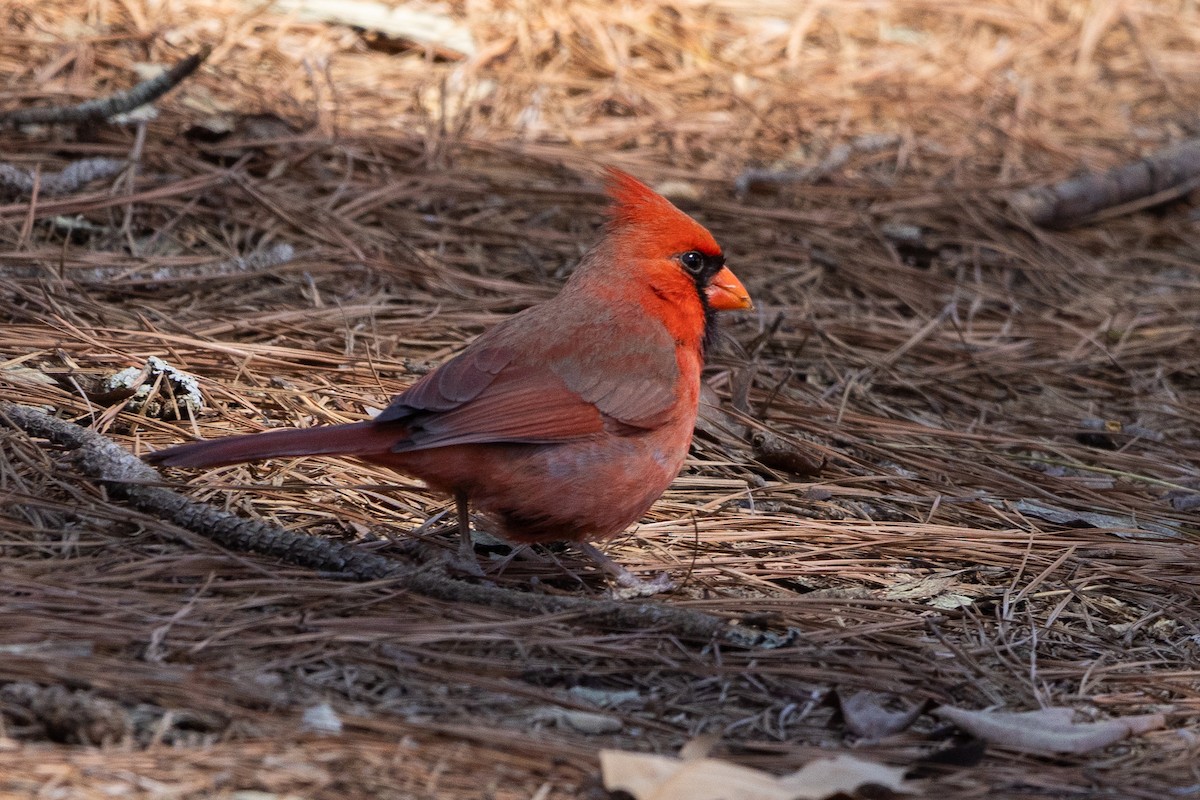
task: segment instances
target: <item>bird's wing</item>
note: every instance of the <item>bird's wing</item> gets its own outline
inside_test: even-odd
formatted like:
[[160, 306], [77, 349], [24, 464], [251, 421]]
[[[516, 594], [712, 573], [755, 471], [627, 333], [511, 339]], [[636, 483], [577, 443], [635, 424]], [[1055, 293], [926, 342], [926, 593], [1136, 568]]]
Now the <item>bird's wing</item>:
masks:
[[500, 335], [483, 338], [400, 394], [376, 419], [377, 423], [405, 424], [409, 434], [393, 448], [399, 452], [462, 444], [489, 443], [553, 443], [602, 434], [652, 428], [664, 423], [674, 412], [678, 371], [672, 338], [659, 326], [640, 326], [646, 330], [616, 330], [606, 318], [572, 325], [568, 335], [533, 324], [518, 329], [523, 336]]

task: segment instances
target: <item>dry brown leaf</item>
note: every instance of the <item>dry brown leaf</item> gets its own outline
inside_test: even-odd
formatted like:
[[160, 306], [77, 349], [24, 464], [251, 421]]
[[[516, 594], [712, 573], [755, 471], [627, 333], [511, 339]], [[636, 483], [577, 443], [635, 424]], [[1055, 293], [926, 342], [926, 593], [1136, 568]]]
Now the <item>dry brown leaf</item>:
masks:
[[1142, 530], [1166, 537], [1177, 538], [1184, 534], [1175, 526], [1139, 519], [1132, 515], [1119, 515], [1059, 508], [1030, 500], [1021, 500], [1012, 504], [1013, 508], [1020, 513], [1029, 516], [1033, 516], [1056, 524], [1071, 525], [1083, 524], [1091, 527], [1114, 529], [1113, 533], [1124, 538], [1136, 538], [1143, 535], [1132, 531]]
[[780, 783], [794, 800], [818, 800], [842, 793], [851, 793], [864, 786], [881, 786], [895, 793], [916, 794], [917, 790], [903, 779], [907, 768], [893, 767], [847, 755], [838, 755], [831, 758], [816, 759], [791, 775], [780, 778]]
[[943, 594], [959, 582], [955, 574], [929, 576], [901, 582], [888, 587], [884, 593], [884, 597], [889, 600], [918, 601], [931, 599]]
[[57, 385], [56, 381], [42, 371], [17, 364], [0, 368], [0, 379], [6, 379], [11, 381], [52, 386]]
[[637, 800], [820, 800], [842, 793], [850, 793], [865, 785], [883, 786], [894, 792], [912, 793], [914, 789], [903, 781], [904, 769], [887, 766], [844, 755], [815, 760], [791, 775], [776, 777], [761, 771], [710, 758], [685, 761], [678, 758], [605, 749], [600, 755], [603, 783], [608, 791], [626, 791]]
[[924, 704], [918, 702], [901, 711], [893, 710], [885, 707], [885, 703], [894, 697], [888, 694], [866, 691], [862, 691], [846, 696], [839, 691], [837, 695], [842, 715], [849, 730], [859, 736], [871, 739], [879, 739], [907, 729], [921, 713]]
[[708, 757], [720, 739], [720, 733], [710, 732], [696, 736], [684, 744], [679, 753], [679, 758], [684, 761], [689, 761]]
[[1166, 722], [1163, 714], [1151, 714], [1091, 722], [1073, 722], [1074, 710], [1064, 707], [1053, 707], [1027, 712], [973, 711], [945, 705], [933, 713], [966, 731], [988, 742], [1023, 752], [1038, 754], [1068, 753], [1081, 754], [1100, 749], [1130, 736], [1161, 728]]
[[991, 593], [991, 587], [961, 581], [962, 571], [956, 571], [927, 576], [897, 583], [887, 588], [883, 595], [886, 599], [910, 602], [922, 602], [932, 607], [950, 610], [973, 604], [977, 598]]

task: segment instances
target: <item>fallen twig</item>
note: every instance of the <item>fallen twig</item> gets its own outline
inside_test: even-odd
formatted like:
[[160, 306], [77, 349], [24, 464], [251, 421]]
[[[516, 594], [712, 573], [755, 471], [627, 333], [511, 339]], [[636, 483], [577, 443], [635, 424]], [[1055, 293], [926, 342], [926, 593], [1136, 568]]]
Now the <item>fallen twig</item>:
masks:
[[[125, 265], [92, 267], [87, 269], [72, 270], [70, 277], [77, 284], [95, 284], [121, 280], [128, 284], [207, 280], [232, 275], [261, 273], [291, 262], [296, 256], [296, 249], [288, 243], [278, 243], [265, 250], [256, 251], [217, 262], [174, 264], [149, 264], [142, 268]], [[52, 273], [42, 265], [6, 267], [5, 275], [11, 278], [47, 277]], [[58, 217], [53, 223], [68, 230], [76, 227], [84, 228], [88, 222], [68, 217]], [[3, 183], [3, 165], [0, 165], [0, 183]], [[104, 226], [95, 226], [98, 231], [108, 231]]]
[[[285, 242], [276, 244], [264, 250], [251, 252], [244, 256], [237, 256], [217, 263], [191, 266], [163, 266], [155, 268], [148, 278], [154, 281], [204, 279], [237, 274], [263, 272], [290, 262], [296, 257], [296, 248]], [[134, 274], [131, 278], [136, 279], [141, 276]]]
[[212, 49], [206, 46], [196, 53], [186, 57], [161, 74], [140, 83], [129, 89], [106, 97], [90, 100], [71, 106], [59, 106], [23, 109], [0, 113], [0, 125], [12, 125], [78, 123], [102, 120], [130, 111], [155, 100], [169, 91], [193, 73], [206, 60]]
[[108, 178], [119, 173], [128, 165], [128, 161], [103, 157], [93, 157], [73, 162], [60, 171], [41, 173], [36, 176], [28, 170], [6, 163], [0, 163], [0, 188], [9, 189], [11, 194], [21, 197], [32, 195], [36, 186], [39, 194], [51, 196], [68, 194], [93, 181]]
[[704, 613], [652, 603], [632, 603], [582, 597], [561, 597], [532, 594], [454, 580], [441, 569], [431, 565], [412, 566], [350, 546], [318, 537], [290, 532], [262, 521], [245, 519], [156, 485], [160, 479], [158, 473], [114, 442], [97, 433], [29, 407], [0, 400], [0, 419], [32, 436], [43, 438], [75, 451], [75, 463], [83, 473], [103, 484], [110, 493], [137, 509], [166, 519], [230, 549], [275, 557], [287, 563], [333, 573], [359, 580], [393, 579], [409, 591], [440, 600], [514, 609], [539, 614], [574, 613], [579, 620], [595, 626], [629, 629], [651, 629], [694, 641], [718, 640], [737, 647], [776, 647], [792, 641], [792, 637], [752, 630]]
[[833, 146], [822, 160], [817, 165], [786, 169], [769, 168], [763, 169], [745, 169], [735, 180], [734, 186], [736, 194], [740, 197], [746, 195], [753, 187], [763, 185], [780, 185], [802, 183], [814, 183], [823, 179], [843, 168], [855, 153], [873, 153], [899, 144], [899, 137], [886, 134], [872, 134], [858, 137], [849, 143], [845, 143]]
[[1063, 227], [1092, 222], [1138, 211], [1182, 196], [1200, 185], [1200, 140], [1193, 139], [1163, 150], [1134, 162], [1100, 173], [1088, 173], [1052, 185], [1029, 188], [1009, 195], [1008, 203], [1036, 224], [1049, 227]]

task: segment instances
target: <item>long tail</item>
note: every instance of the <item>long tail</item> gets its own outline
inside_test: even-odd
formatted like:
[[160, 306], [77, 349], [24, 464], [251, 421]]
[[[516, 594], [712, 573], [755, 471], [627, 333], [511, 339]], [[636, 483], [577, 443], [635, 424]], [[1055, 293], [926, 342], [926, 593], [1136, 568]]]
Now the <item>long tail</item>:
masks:
[[404, 428], [397, 426], [383, 426], [370, 421], [299, 429], [285, 429], [189, 443], [150, 453], [143, 458], [151, 464], [185, 467], [208, 467], [288, 456], [327, 455], [365, 455], [387, 453], [395, 443], [404, 438]]

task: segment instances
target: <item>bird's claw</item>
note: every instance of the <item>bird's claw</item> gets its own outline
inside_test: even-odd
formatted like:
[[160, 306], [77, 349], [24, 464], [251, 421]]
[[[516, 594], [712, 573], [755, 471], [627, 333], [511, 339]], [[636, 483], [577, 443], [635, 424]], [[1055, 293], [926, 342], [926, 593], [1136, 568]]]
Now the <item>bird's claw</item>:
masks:
[[585, 541], [574, 543], [579, 550], [592, 559], [594, 563], [615, 580], [619, 588], [613, 590], [612, 594], [615, 599], [631, 599], [639, 597], [647, 597], [673, 590], [676, 586], [667, 573], [660, 573], [653, 580], [645, 581], [639, 578], [591, 544]]
[[446, 564], [452, 569], [472, 577], [483, 578], [487, 576], [480, 565], [474, 547], [473, 542], [468, 538], [461, 540], [455, 556], [446, 555]]
[[638, 578], [631, 573], [626, 573], [617, 577], [618, 588], [613, 589], [612, 594], [614, 599], [625, 600], [651, 596], [672, 591], [678, 587], [666, 572], [660, 573], [651, 580], [647, 581]]

